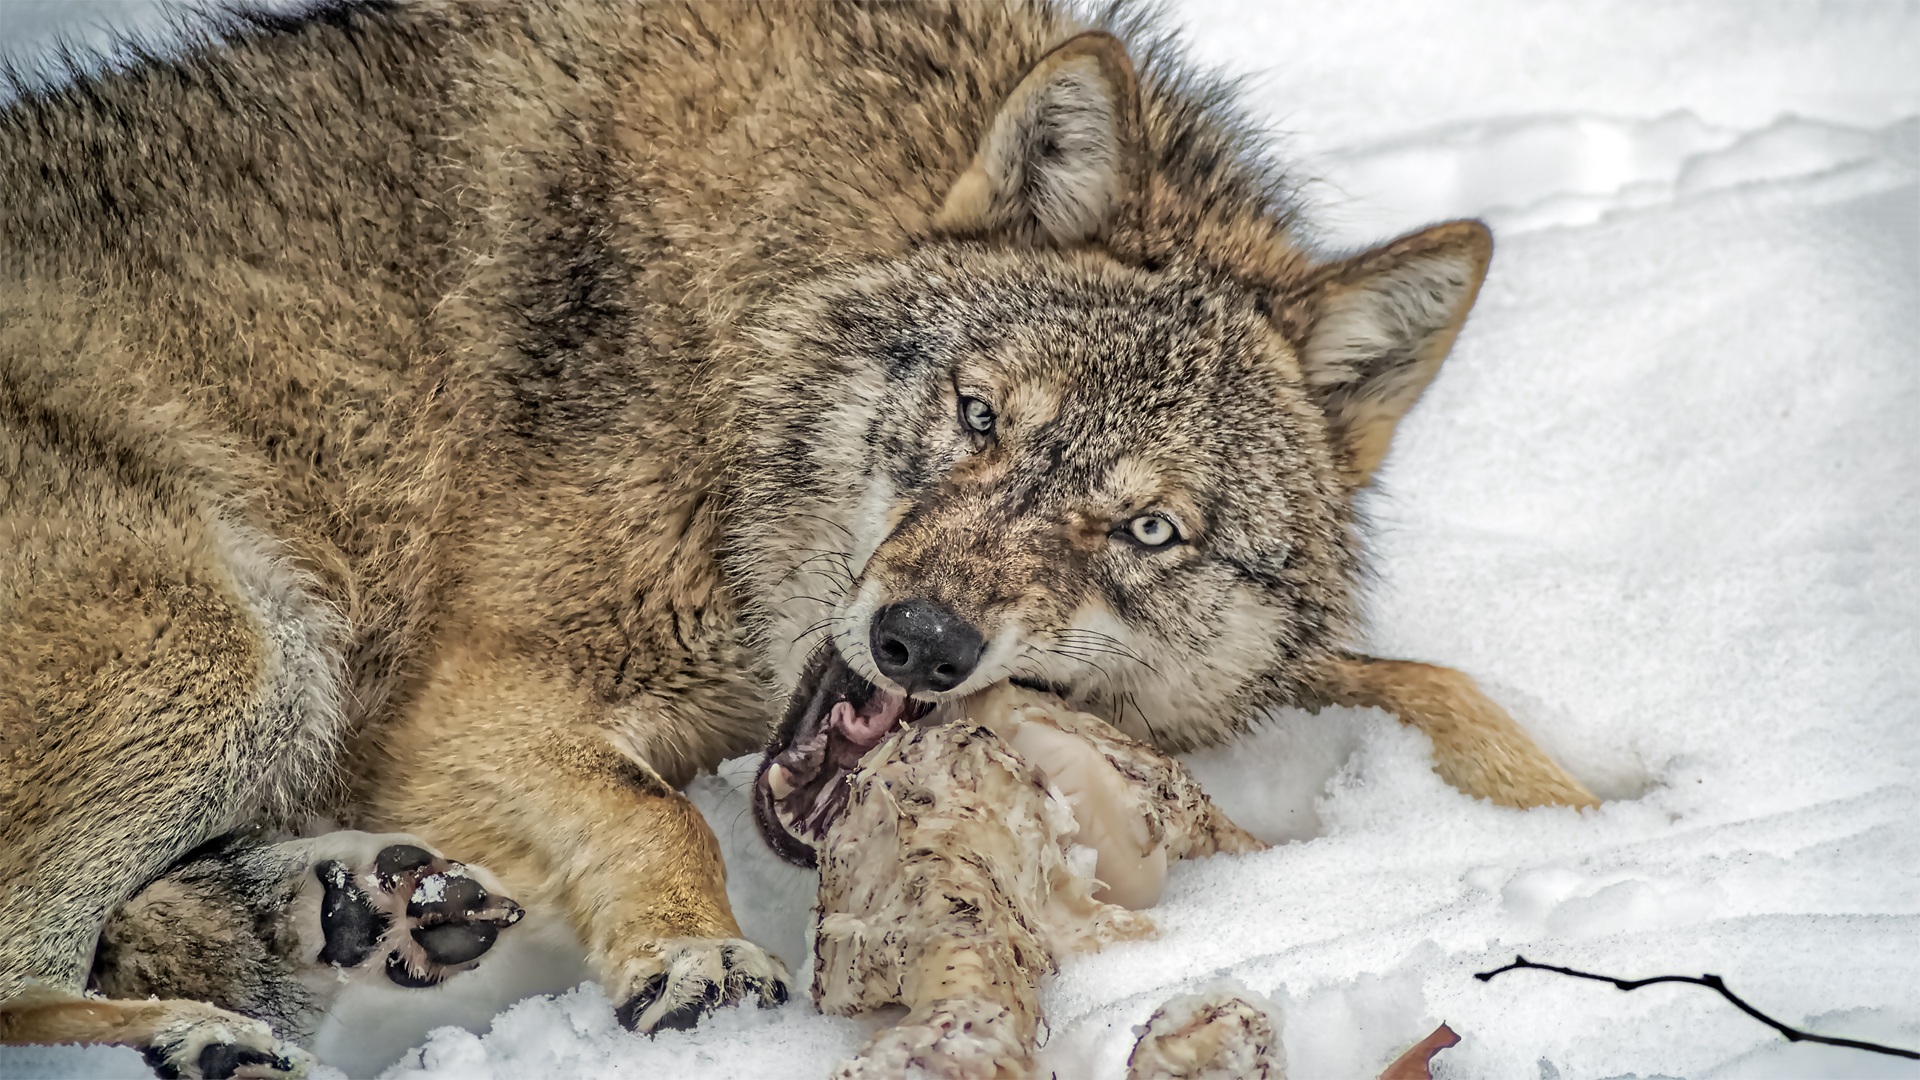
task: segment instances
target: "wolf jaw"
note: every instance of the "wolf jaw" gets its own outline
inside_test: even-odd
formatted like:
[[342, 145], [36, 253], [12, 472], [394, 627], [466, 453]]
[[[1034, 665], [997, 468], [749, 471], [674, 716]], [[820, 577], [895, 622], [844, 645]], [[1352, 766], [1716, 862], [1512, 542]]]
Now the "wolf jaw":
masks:
[[[914, 724], [943, 723], [958, 715], [959, 694], [937, 702], [908, 698], [861, 677], [829, 643], [817, 650], [805, 669], [776, 736], [763, 756], [754, 784], [751, 799], [755, 823], [771, 849], [783, 859], [808, 869], [817, 866], [816, 846], [846, 806], [849, 779], [865, 755], [898, 728]], [[1016, 677], [1007, 681], [1024, 688], [1061, 696], [1063, 688]]]
[[892, 690], [879, 687], [853, 671], [832, 645], [818, 649], [803, 673], [784, 718], [756, 776], [752, 800], [756, 824], [772, 849], [784, 859], [809, 868], [816, 864], [814, 847], [844, 807], [847, 794], [845, 779], [855, 771], [861, 758], [899, 725], [920, 720], [936, 709], [935, 703], [909, 699]]

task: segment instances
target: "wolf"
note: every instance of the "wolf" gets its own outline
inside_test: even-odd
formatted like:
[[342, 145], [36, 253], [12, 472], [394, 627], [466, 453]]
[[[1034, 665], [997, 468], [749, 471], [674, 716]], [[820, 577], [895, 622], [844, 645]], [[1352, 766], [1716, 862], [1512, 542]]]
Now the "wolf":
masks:
[[786, 1000], [788, 968], [739, 934], [714, 836], [677, 788], [725, 757], [768, 748], [754, 803], [774, 849], [805, 858], [771, 807], [830, 810], [847, 766], [896, 724], [1007, 679], [1054, 694], [1169, 752], [1219, 742], [1272, 705], [1382, 707], [1432, 737], [1438, 773], [1465, 793], [1515, 807], [1594, 800], [1462, 673], [1359, 651], [1363, 529], [1353, 503], [1463, 327], [1492, 255], [1483, 225], [1451, 221], [1348, 256], [1316, 247], [1292, 182], [1223, 82], [1198, 74], [1140, 11], [1084, 12], [1044, 0], [905, 5], [416, 3], [225, 13], [167, 56], [129, 44], [105, 70], [15, 89], [0, 136], [0, 1039], [132, 1044], [170, 1076], [295, 1075], [309, 1062], [299, 1045], [344, 979], [427, 988], [470, 968], [524, 915], [569, 926], [629, 1028], [686, 1028], [717, 1007]]

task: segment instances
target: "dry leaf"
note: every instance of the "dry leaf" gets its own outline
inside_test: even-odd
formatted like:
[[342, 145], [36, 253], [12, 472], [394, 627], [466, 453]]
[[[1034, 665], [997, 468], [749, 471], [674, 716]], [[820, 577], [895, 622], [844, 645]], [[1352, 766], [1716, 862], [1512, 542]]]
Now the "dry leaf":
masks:
[[1443, 1023], [1430, 1034], [1389, 1065], [1379, 1076], [1379, 1080], [1431, 1080], [1429, 1063], [1433, 1055], [1439, 1051], [1455, 1045], [1459, 1042], [1459, 1036]]

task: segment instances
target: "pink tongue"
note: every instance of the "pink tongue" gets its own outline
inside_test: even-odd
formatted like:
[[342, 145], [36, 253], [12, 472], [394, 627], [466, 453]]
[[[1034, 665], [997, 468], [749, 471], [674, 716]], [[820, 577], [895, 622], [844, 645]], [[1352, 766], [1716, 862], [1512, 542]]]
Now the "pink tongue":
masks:
[[864, 710], [856, 711], [849, 702], [836, 703], [830, 712], [829, 723], [832, 728], [863, 749], [877, 745], [897, 723], [905, 709], [905, 698], [877, 690]]

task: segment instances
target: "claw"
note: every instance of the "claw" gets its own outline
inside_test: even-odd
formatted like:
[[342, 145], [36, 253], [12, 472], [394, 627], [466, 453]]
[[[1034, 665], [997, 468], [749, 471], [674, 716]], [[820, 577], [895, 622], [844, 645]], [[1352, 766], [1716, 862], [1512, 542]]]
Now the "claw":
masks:
[[655, 942], [647, 954], [632, 961], [628, 977], [611, 979], [609, 984], [630, 988], [629, 997], [615, 1009], [617, 1020], [627, 1029], [648, 1033], [663, 1030], [686, 1030], [698, 1025], [702, 1017], [722, 1008], [740, 1006], [751, 993], [763, 1009], [784, 1005], [790, 998], [787, 969], [779, 959], [742, 939], [682, 938]]
[[616, 1017], [622, 1026], [630, 1030], [637, 1029], [639, 1018], [658, 998], [667, 985], [667, 976], [663, 973], [650, 978], [637, 993], [616, 1009]]
[[228, 1043], [210, 1043], [201, 1052], [198, 1059], [199, 1072], [204, 1080], [227, 1080], [237, 1075], [242, 1067], [264, 1065], [282, 1073], [293, 1072], [294, 1063], [283, 1057], [260, 1050]]

